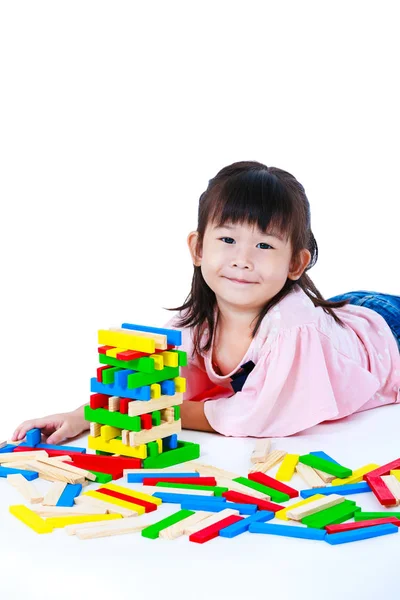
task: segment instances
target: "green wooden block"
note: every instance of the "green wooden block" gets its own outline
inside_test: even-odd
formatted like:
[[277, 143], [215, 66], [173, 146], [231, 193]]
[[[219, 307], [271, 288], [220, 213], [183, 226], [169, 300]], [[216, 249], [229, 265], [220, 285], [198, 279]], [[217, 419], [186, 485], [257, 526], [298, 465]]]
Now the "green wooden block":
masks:
[[301, 522], [309, 527], [321, 529], [328, 525], [341, 523], [353, 517], [356, 512], [360, 510], [354, 501], [346, 500], [344, 502], [306, 517], [301, 520]]
[[359, 511], [355, 513], [354, 518], [355, 521], [361, 521], [365, 520], [385, 518], [390, 517], [394, 517], [400, 519], [400, 512], [394, 512], [390, 511], [382, 512], [369, 512]]
[[159, 533], [164, 529], [175, 524], [184, 519], [194, 514], [194, 511], [187, 510], [183, 509], [178, 511], [175, 513], [147, 527], [141, 531], [142, 536], [152, 539], [155, 539], [159, 537]]
[[95, 450], [96, 455], [103, 456], [112, 456], [112, 453], [96, 450], [96, 452]]
[[101, 373], [102, 377], [102, 383], [105, 384], [113, 384], [115, 379], [114, 376], [115, 372], [122, 370], [121, 368], [117, 367], [112, 367], [108, 369], [106, 369]]
[[[154, 383], [158, 383], [169, 379], [173, 379], [179, 376], [179, 367], [164, 367], [163, 369], [155, 371], [155, 373], [141, 373], [139, 372], [131, 374], [127, 376], [127, 389], [133, 389], [144, 386], [150, 385]], [[109, 370], [104, 371], [107, 373]]]
[[153, 427], [161, 424], [161, 413], [158, 409], [157, 411], [154, 411], [150, 414], [152, 414], [152, 423]]
[[214, 496], [222, 496], [223, 493], [227, 492], [229, 488], [218, 486], [210, 486], [191, 484], [180, 483], [162, 482], [157, 482], [156, 486], [168, 488], [192, 489], [197, 490], [201, 490], [212, 491], [214, 494]]
[[180, 405], [176, 405], [175, 407], [174, 405], [174, 420], [179, 420], [180, 418]]
[[113, 357], [108, 356], [103, 354], [99, 354], [98, 357], [101, 364], [109, 365], [126, 369], [130, 369], [141, 372], [148, 373], [152, 373], [155, 371], [154, 364], [154, 359], [149, 357], [143, 357], [129, 361], [123, 361]]
[[158, 445], [159, 444], [156, 441], [150, 442], [147, 444], [147, 456], [150, 457], [154, 457], [158, 456], [159, 452]]
[[238, 477], [233, 480], [248, 487], [266, 494], [270, 496], [271, 501], [279, 503], [284, 502], [290, 499], [289, 495], [254, 481], [248, 479], [244, 477]]
[[174, 352], [178, 354], [178, 364], [180, 367], [187, 366], [187, 352], [180, 350], [171, 350], [171, 352]]
[[95, 471], [90, 470], [90, 472], [94, 474], [96, 477], [96, 483], [103, 483], [101, 484], [109, 483], [111, 480], [112, 482], [112, 476], [111, 474], [103, 473]]
[[163, 468], [199, 458], [200, 454], [200, 448], [199, 444], [178, 440], [178, 448], [163, 452], [156, 457], [148, 457], [143, 460], [143, 469], [156, 469]]
[[102, 408], [92, 409], [88, 404], [84, 408], [84, 416], [87, 421], [98, 423], [102, 425], [107, 425], [136, 432], [141, 431], [141, 423], [140, 416], [131, 417], [119, 412], [110, 412], [109, 410]]
[[299, 462], [329, 474], [333, 475], [338, 478], [346, 478], [352, 476], [352, 470], [332, 462], [316, 456], [308, 454], [309, 455], [303, 455], [299, 457]]

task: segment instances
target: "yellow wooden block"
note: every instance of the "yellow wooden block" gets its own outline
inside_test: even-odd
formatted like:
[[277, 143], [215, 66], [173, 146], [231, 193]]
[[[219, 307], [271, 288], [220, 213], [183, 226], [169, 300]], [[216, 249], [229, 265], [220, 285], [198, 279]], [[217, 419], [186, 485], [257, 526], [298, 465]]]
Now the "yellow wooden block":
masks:
[[37, 514], [24, 505], [13, 505], [9, 507], [10, 513], [32, 529], [37, 533], [50, 533], [53, 531], [53, 527], [49, 524]]
[[162, 353], [158, 354], [153, 354], [149, 357], [154, 359], [154, 366], [155, 370], [162, 370], [164, 367], [164, 359], [162, 355]]
[[46, 523], [55, 528], [61, 528], [66, 526], [89, 522], [105, 521], [119, 519], [123, 517], [119, 514], [99, 514], [95, 515], [78, 515], [59, 517], [50, 517], [46, 519]]
[[146, 444], [142, 444], [138, 446], [134, 447], [127, 446], [123, 444], [121, 440], [113, 439], [107, 442], [103, 441], [100, 437], [96, 437], [88, 436], [88, 446], [90, 449], [97, 450], [110, 453], [111, 454], [115, 454], [137, 458], [141, 458], [142, 459], [147, 458], [147, 448]]
[[145, 513], [145, 508], [132, 502], [125, 501], [96, 491], [88, 491], [80, 496], [86, 496], [98, 499], [108, 503], [135, 511], [140, 515]]
[[293, 454], [287, 454], [284, 458], [275, 476], [278, 481], [290, 481], [294, 474], [296, 466], [299, 460], [299, 455]]
[[290, 520], [287, 516], [287, 512], [296, 507], [302, 506], [320, 498], [325, 498], [326, 496], [322, 494], [316, 494], [308, 498], [297, 503], [291, 505], [275, 513], [275, 517], [282, 520]]
[[363, 475], [369, 472], [374, 470], [380, 466], [376, 464], [372, 463], [358, 469], [354, 470], [352, 476], [342, 479], [338, 478], [332, 479], [332, 485], [341, 485], [357, 483], [363, 481]]
[[399, 482], [400, 480], [400, 470], [391, 470], [390, 473], [390, 475], [393, 475]]
[[169, 351], [159, 353], [163, 356], [164, 360], [164, 365], [170, 367], [178, 367], [178, 357], [179, 359], [178, 353]]
[[155, 383], [150, 385], [150, 391], [151, 399], [157, 399], [161, 397], [161, 386], [159, 383]]
[[159, 505], [162, 503], [162, 500], [151, 495], [144, 493], [128, 488], [111, 483], [109, 483], [104, 485], [101, 487], [123, 494], [149, 502]]
[[158, 449], [160, 455], [163, 451], [162, 439], [159, 439], [155, 440], [158, 446]]
[[102, 440], [106, 442], [107, 442], [118, 436], [121, 436], [121, 429], [108, 425], [103, 425], [102, 427], [101, 425], [100, 435]]
[[117, 353], [123, 352], [125, 350], [122, 348], [113, 348], [111, 349], [106, 351], [106, 356], [110, 356], [111, 357], [116, 358]]
[[184, 393], [186, 390], [186, 379], [183, 377], [179, 377], [181, 376], [174, 378], [175, 387], [175, 391], [178, 393]]
[[98, 330], [98, 341], [99, 345], [109, 345], [121, 348], [125, 350], [134, 350], [151, 354], [155, 352], [155, 344], [154, 339], [142, 337], [109, 330]]

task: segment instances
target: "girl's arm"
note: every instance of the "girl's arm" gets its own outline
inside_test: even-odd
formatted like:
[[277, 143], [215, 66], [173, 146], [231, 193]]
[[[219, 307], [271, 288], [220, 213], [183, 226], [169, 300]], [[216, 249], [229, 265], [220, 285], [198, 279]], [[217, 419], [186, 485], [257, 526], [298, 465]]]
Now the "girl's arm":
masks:
[[211, 426], [206, 417], [204, 411], [204, 403], [200, 401], [193, 402], [188, 400], [183, 402], [180, 408], [181, 419], [183, 428], [186, 429], [196, 430], [210, 432], [216, 432]]

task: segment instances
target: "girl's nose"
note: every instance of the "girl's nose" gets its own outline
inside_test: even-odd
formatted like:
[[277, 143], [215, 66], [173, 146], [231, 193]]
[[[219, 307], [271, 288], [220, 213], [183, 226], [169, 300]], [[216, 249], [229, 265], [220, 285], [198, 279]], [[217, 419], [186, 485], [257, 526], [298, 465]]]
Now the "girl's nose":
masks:
[[251, 270], [253, 267], [252, 263], [248, 257], [244, 256], [237, 256], [231, 260], [231, 267], [236, 267], [242, 269], [247, 269]]

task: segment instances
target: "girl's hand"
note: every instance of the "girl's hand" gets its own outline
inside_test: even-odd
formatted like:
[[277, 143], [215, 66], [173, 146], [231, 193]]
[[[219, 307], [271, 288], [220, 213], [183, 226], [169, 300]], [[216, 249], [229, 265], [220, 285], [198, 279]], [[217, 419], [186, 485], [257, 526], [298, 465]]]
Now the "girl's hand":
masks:
[[51, 444], [58, 444], [67, 439], [72, 438], [80, 434], [89, 428], [89, 424], [84, 417], [84, 411], [83, 406], [74, 411], [46, 416], [42, 418], [25, 421], [15, 430], [11, 441], [20, 441], [24, 439], [27, 432], [34, 428], [39, 428], [46, 439], [46, 443]]

